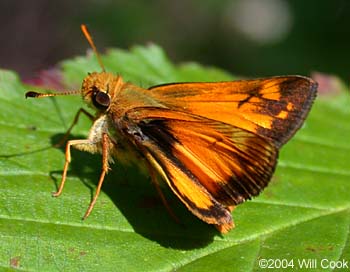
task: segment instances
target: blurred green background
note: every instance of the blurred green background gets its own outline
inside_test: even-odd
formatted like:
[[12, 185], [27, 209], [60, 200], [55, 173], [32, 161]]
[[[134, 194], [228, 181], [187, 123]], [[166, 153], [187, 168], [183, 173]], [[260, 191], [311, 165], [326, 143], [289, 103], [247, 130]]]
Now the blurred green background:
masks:
[[34, 77], [38, 71], [51, 67], [61, 60], [84, 53], [88, 46], [80, 31], [79, 24], [87, 23], [101, 52], [109, 47], [127, 48], [135, 44], [145, 44], [151, 42], [161, 45], [175, 62], [194, 61], [207, 65], [218, 66], [234, 74], [252, 77], [288, 74], [299, 74], [308, 75], [314, 71], [338, 75], [348, 83], [350, 72], [350, 22], [350, 1], [342, 0], [329, 1], [323, 0], [220, 0], [178, 0], [174, 1], [151, 0], [147, 1], [115, 0], [93, 0], [79, 1], [63, 0], [58, 1], [36, 0], [32, 1], [10, 0], [1, 0], [0, 5], [0, 28], [1, 38], [0, 67], [16, 70], [25, 79]]

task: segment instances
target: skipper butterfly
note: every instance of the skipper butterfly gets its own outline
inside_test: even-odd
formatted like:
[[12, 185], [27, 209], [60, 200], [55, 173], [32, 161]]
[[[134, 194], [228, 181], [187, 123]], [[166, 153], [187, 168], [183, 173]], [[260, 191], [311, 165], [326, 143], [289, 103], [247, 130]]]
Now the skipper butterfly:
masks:
[[102, 170], [94, 197], [85, 214], [84, 219], [91, 213], [99, 194], [112, 157], [120, 160], [131, 155], [148, 168], [151, 177], [166, 207], [171, 211], [157, 184], [158, 175], [166, 182], [172, 191], [191, 212], [200, 219], [209, 224], [215, 225], [220, 232], [225, 233], [234, 227], [231, 212], [235, 206], [252, 197], [257, 195], [267, 186], [274, 172], [280, 147], [288, 141], [302, 125], [317, 94], [317, 83], [309, 78], [301, 76], [279, 76], [259, 79], [209, 83], [201, 82], [163, 84], [144, 89], [130, 83], [124, 82], [121, 76], [106, 72], [92, 39], [85, 25], [82, 25], [82, 31], [93, 49], [103, 71], [90, 73], [83, 81], [81, 90], [61, 93], [39, 93], [31, 91], [26, 93], [26, 97], [33, 97], [37, 98], [61, 95], [81, 95], [85, 103], [95, 110], [97, 114], [93, 115], [81, 108], [64, 138], [66, 138], [82, 113], [86, 114], [93, 122], [87, 139], [69, 140], [66, 145], [65, 161], [61, 183], [54, 196], [60, 196], [65, 183], [68, 167], [71, 160], [70, 147], [102, 155]]

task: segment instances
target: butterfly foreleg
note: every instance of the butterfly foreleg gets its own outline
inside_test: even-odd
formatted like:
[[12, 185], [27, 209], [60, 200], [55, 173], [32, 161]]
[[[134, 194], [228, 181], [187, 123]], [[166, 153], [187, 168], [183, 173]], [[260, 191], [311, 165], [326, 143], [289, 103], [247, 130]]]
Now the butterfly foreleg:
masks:
[[56, 197], [59, 196], [62, 192], [66, 179], [68, 168], [71, 161], [71, 147], [75, 148], [82, 151], [86, 151], [92, 153], [102, 153], [102, 168], [95, 194], [83, 218], [84, 219], [88, 217], [92, 210], [95, 204], [101, 189], [105, 176], [109, 169], [109, 160], [111, 160], [111, 151], [115, 144], [108, 134], [106, 129], [107, 125], [107, 121], [104, 115], [95, 121], [90, 131], [88, 139], [74, 140], [69, 140], [66, 145], [65, 156], [65, 162], [61, 182], [57, 191], [52, 195]]

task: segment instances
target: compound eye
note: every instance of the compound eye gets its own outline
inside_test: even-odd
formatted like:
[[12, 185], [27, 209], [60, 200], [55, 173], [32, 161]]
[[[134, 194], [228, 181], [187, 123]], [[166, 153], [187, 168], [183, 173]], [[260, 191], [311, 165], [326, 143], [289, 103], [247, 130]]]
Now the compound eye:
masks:
[[101, 110], [105, 110], [109, 107], [110, 103], [110, 97], [107, 93], [100, 91], [97, 88], [95, 91], [94, 89], [92, 100], [95, 107]]

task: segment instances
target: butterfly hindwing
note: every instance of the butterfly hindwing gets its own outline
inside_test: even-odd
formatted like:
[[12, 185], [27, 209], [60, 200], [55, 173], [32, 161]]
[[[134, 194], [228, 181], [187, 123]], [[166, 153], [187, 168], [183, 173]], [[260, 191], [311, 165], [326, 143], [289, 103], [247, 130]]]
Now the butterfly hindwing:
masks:
[[247, 199], [258, 194], [268, 183], [273, 173], [277, 157], [277, 149], [265, 139], [249, 131], [217, 121], [168, 109], [151, 107], [131, 109], [126, 115], [129, 125], [133, 122], [137, 127], [138, 135], [135, 142], [165, 179], [172, 190], [189, 209], [197, 216], [206, 222], [211, 224], [222, 225], [229, 224], [233, 221], [227, 207], [238, 204]]

